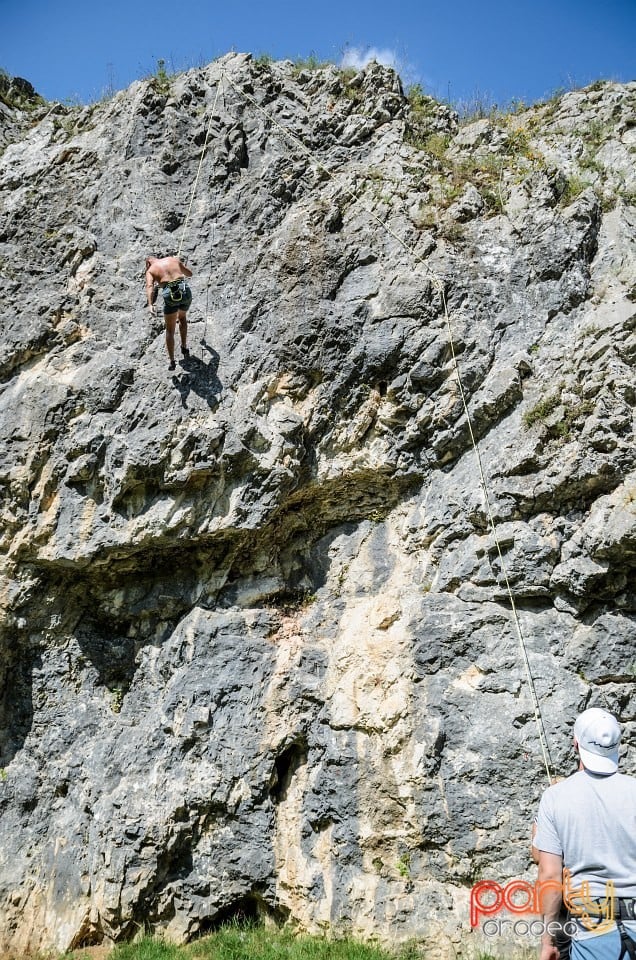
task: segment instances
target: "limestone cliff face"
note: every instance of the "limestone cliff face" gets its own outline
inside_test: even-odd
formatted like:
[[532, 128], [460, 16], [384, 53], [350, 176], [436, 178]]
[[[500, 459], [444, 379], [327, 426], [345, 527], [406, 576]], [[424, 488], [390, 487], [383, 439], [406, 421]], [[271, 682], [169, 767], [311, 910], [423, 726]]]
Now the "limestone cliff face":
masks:
[[[0, 195], [4, 321], [0, 352], [2, 603], [0, 643], [0, 947], [66, 947], [129, 938], [143, 925], [186, 940], [241, 909], [382, 938], [422, 937], [445, 955], [469, 947], [467, 899], [474, 879], [528, 876], [527, 830], [545, 780], [530, 698], [460, 396], [437, 277], [445, 290], [461, 373], [557, 771], [571, 770], [570, 725], [583, 705], [601, 703], [618, 713], [634, 743], [636, 657], [635, 249], [634, 164], [636, 83], [582, 90], [526, 112], [459, 125], [452, 111], [425, 98], [405, 99], [395, 74], [375, 65], [354, 77], [231, 56], [169, 82], [142, 81], [105, 103], [72, 111], [58, 105], [3, 111]], [[168, 374], [161, 325], [144, 310], [143, 257], [176, 249], [221, 73], [225, 75], [183, 250], [194, 272], [189, 356]], [[244, 94], [306, 142], [317, 160], [306, 157]], [[418, 265], [394, 237], [426, 261]]]

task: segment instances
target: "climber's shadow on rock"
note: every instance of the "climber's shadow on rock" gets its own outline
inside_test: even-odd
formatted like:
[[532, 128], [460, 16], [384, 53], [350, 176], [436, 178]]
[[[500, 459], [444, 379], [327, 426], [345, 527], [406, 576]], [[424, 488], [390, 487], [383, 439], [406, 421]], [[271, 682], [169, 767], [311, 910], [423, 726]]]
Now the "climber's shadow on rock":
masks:
[[217, 375], [220, 356], [203, 338], [199, 344], [209, 356], [207, 362], [198, 355], [201, 351], [198, 346], [191, 349], [188, 355], [181, 358], [179, 364], [182, 369], [181, 373], [173, 376], [172, 381], [181, 396], [181, 403], [184, 408], [188, 407], [187, 399], [192, 391], [206, 401], [211, 409], [215, 409], [220, 402], [223, 386]]

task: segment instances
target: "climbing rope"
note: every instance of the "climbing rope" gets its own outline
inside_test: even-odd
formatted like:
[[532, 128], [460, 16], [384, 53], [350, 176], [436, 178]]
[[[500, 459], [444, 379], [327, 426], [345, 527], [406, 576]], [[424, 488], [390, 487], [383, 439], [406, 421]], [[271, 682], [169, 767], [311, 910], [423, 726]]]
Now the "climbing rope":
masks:
[[[536, 689], [523, 633], [494, 519], [488, 487], [477, 440], [474, 431], [460, 371], [443, 281], [422, 257], [410, 246], [349, 188], [341, 184], [340, 188], [359, 204], [368, 216], [379, 224], [382, 229], [395, 240], [416, 263], [424, 268], [440, 296], [448, 332], [452, 360], [473, 450], [476, 458], [489, 524], [495, 544], [511, 608], [513, 622], [521, 650], [543, 760], [548, 781], [553, 783], [552, 763], [539, 700]], [[249, 103], [301, 150], [317, 167], [324, 171], [331, 180], [336, 182], [332, 171], [322, 163], [298, 136], [293, 133], [268, 112], [249, 94], [238, 87], [226, 74], [225, 80], [239, 96]]]
[[181, 238], [176, 256], [180, 258], [184, 240], [189, 222], [191, 211], [202, 167], [204, 157], [208, 142], [212, 124], [215, 114], [216, 106], [220, 91], [222, 87], [224, 76], [222, 71], [221, 77], [217, 86], [204, 141], [195, 178], [192, 189], [188, 208], [181, 234]]
[[497, 551], [510, 603], [514, 623], [522, 655], [528, 686], [533, 704], [534, 717], [547, 777], [550, 784], [554, 781], [551, 758], [541, 712], [539, 699], [537, 694], [524, 638], [499, 539], [497, 533], [482, 461], [477, 440], [474, 433], [458, 364], [449, 313], [447, 307], [445, 294], [442, 288], [441, 293], [449, 336], [449, 340], [453, 362], [472, 445], [477, 463], [489, 523]]

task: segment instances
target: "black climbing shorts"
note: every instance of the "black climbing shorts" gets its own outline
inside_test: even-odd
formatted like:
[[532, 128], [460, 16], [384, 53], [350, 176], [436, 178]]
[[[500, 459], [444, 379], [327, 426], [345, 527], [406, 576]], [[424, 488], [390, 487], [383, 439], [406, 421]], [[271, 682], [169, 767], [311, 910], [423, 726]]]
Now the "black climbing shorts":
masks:
[[165, 286], [162, 291], [164, 302], [164, 315], [174, 313], [180, 310], [187, 311], [191, 305], [192, 299], [192, 294], [188, 285], [184, 283], [181, 288], [180, 286], [174, 287]]

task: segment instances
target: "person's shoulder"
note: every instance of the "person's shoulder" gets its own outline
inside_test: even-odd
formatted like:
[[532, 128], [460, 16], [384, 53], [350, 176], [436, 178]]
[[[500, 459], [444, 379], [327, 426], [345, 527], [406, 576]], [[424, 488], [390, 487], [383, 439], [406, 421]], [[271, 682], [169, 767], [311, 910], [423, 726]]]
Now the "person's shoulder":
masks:
[[549, 786], [542, 795], [550, 800], [556, 800], [562, 796], [567, 794], [574, 790], [578, 789], [580, 785], [582, 771], [578, 771], [565, 778]]
[[636, 778], [635, 776], [617, 772], [611, 779], [615, 783], [618, 788], [625, 790], [630, 790], [636, 793]]

